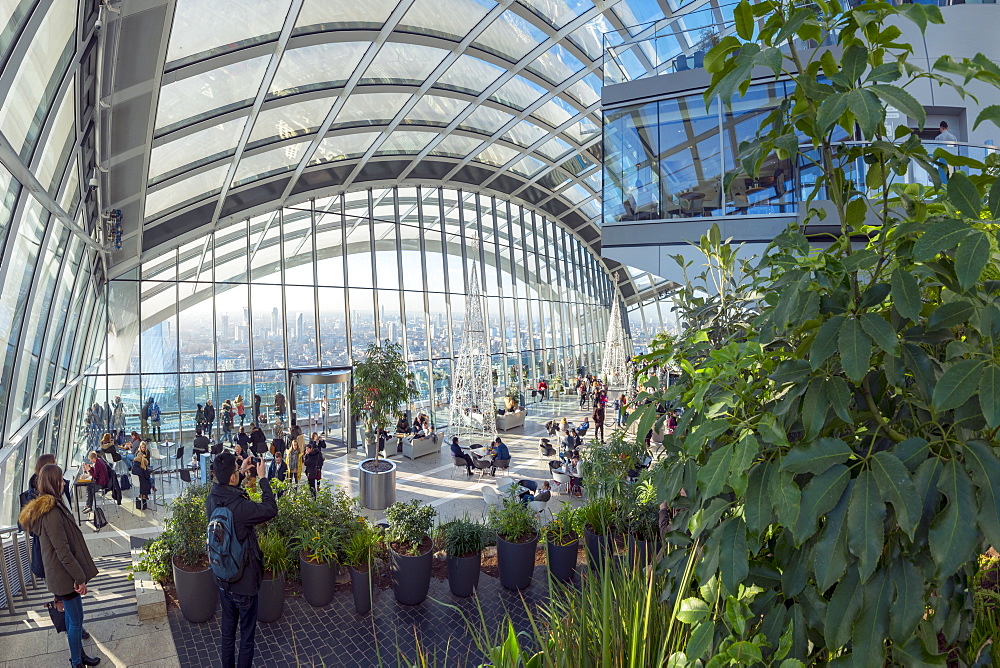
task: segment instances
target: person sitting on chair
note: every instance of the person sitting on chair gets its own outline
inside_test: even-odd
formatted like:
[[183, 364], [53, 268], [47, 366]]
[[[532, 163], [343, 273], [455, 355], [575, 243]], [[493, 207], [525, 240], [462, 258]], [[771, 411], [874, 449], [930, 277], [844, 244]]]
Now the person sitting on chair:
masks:
[[196, 429], [196, 435], [193, 440], [192, 447], [195, 455], [203, 455], [208, 453], [211, 442], [207, 436], [204, 436], [201, 429]]
[[522, 503], [526, 506], [533, 501], [545, 502], [550, 500], [551, 494], [550, 483], [547, 481], [543, 481], [537, 493], [533, 494], [530, 490], [523, 493], [520, 496]]
[[87, 485], [87, 504], [83, 511], [84, 513], [91, 512], [96, 500], [96, 494], [99, 488], [106, 491], [110, 486], [111, 469], [103, 459], [99, 458], [96, 451], [91, 451], [88, 455], [88, 463], [84, 464], [84, 468], [92, 478], [92, 482]]
[[473, 464], [472, 458], [469, 454], [464, 452], [459, 444], [459, 439], [456, 435], [452, 440], [450, 447], [452, 456], [458, 459], [463, 459], [466, 463], [467, 475], [472, 476], [473, 474], [472, 470]]
[[401, 414], [396, 426], [396, 434], [405, 434], [410, 433], [410, 429], [409, 424], [406, 418], [405, 414]]
[[507, 447], [499, 437], [495, 440], [491, 449], [494, 453], [491, 462], [492, 467], [491, 474], [495, 476], [496, 466], [498, 460], [503, 460], [510, 461], [511, 456]]
[[577, 433], [581, 438], [585, 436], [588, 430], [590, 425], [588, 416], [584, 416], [584, 417], [581, 423], [576, 429]]

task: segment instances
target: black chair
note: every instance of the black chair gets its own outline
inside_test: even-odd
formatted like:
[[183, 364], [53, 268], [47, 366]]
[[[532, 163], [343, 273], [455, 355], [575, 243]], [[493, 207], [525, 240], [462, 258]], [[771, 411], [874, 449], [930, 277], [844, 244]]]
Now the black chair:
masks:
[[219, 442], [211, 446], [211, 455], [216, 456], [222, 453], [224, 449], [224, 446], [222, 442]]
[[452, 456], [453, 461], [454, 465], [452, 471], [452, 478], [454, 478], [455, 471], [459, 469], [463, 469], [467, 467], [467, 463], [464, 458]]
[[522, 479], [524, 480], [518, 480], [518, 484], [527, 489], [533, 493], [538, 491], [538, 483], [533, 480]]
[[184, 446], [179, 446], [176, 451], [174, 459], [175, 459], [175, 467], [180, 467], [182, 463], [185, 451]]
[[179, 471], [181, 481], [185, 483], [192, 483], [191, 472], [189, 469], [185, 468], [181, 468]]
[[551, 457], [556, 455], [556, 450], [551, 444], [549, 440], [545, 438], [541, 438], [538, 445], [541, 456], [546, 457]]

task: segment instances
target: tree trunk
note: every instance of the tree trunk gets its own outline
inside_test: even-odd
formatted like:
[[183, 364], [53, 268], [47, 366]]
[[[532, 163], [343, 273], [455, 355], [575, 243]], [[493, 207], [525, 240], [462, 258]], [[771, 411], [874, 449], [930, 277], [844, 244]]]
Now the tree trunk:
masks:
[[369, 458], [378, 459], [378, 450], [377, 441], [375, 437], [375, 432], [370, 423], [366, 423], [365, 428], [365, 441], [367, 456]]

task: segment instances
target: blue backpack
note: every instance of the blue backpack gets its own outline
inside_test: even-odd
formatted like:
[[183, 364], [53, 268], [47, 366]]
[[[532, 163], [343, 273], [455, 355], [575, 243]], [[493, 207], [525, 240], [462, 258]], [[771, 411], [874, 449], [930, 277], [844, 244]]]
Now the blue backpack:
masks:
[[209, 518], [207, 533], [207, 548], [211, 567], [215, 576], [225, 582], [237, 582], [242, 576], [245, 563], [246, 551], [246, 544], [237, 539], [233, 514], [229, 507], [219, 505], [215, 508]]

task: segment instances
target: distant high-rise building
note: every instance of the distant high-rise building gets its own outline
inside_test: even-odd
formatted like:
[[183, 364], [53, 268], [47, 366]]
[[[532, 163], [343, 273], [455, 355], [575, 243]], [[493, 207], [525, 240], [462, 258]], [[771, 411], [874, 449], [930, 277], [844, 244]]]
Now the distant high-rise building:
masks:
[[298, 342], [303, 343], [306, 341], [304, 326], [304, 313], [299, 312], [296, 317], [296, 334]]
[[274, 307], [272, 310], [271, 319], [271, 330], [273, 335], [277, 335], [281, 328], [280, 321], [281, 321], [278, 307]]
[[229, 319], [229, 315], [222, 315], [220, 319], [220, 331], [218, 334], [219, 338], [223, 338], [231, 333]]

